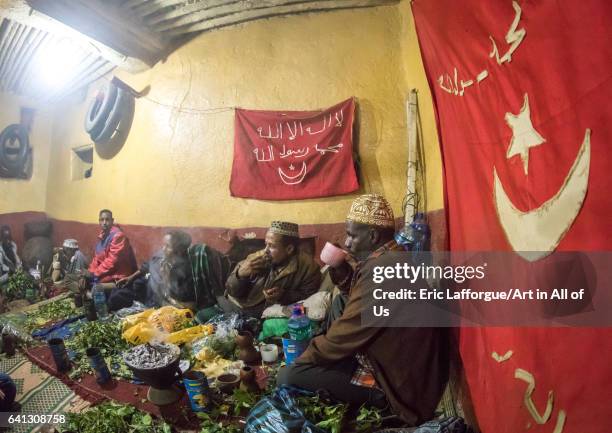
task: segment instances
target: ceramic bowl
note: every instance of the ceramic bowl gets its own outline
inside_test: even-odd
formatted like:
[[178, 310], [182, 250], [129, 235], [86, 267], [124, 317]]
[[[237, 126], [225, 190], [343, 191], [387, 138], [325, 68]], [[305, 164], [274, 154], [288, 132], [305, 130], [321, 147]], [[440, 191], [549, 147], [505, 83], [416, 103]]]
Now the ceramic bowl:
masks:
[[337, 267], [345, 261], [347, 255], [346, 251], [336, 246], [327, 241], [321, 252], [320, 257], [321, 261], [326, 264], [332, 267]]
[[237, 374], [226, 373], [217, 377], [216, 381], [218, 389], [222, 392], [226, 394], [231, 394], [235, 388], [239, 386], [240, 382], [240, 378]]

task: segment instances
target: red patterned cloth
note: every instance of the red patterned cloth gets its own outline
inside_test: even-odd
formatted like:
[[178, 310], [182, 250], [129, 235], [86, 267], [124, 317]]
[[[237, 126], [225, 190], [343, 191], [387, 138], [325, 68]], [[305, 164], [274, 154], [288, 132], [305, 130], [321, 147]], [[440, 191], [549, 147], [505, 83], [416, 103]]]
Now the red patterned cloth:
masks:
[[366, 355], [359, 353], [355, 356], [357, 357], [358, 365], [355, 371], [351, 380], [351, 384], [364, 387], [371, 388], [378, 387], [373, 373], [373, 369]]

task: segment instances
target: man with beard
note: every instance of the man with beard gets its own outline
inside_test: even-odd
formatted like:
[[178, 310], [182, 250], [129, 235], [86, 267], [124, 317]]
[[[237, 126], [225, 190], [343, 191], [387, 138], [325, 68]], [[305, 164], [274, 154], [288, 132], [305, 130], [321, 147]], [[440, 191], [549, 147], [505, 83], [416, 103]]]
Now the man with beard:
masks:
[[167, 233], [162, 240], [162, 249], [141, 266], [140, 270], [118, 282], [119, 286], [125, 291], [129, 290], [143, 298], [147, 306], [152, 307], [171, 305], [181, 308], [189, 308], [195, 311], [215, 305], [223, 293], [223, 284], [229, 273], [231, 268], [229, 259], [219, 252], [203, 244], [191, 245], [191, 235], [178, 229]]
[[[162, 238], [162, 249], [153, 256], [149, 261], [142, 264], [140, 269], [130, 276], [118, 281], [118, 286], [123, 290], [130, 290], [134, 293], [138, 293], [147, 306], [154, 307], [166, 305], [174, 305], [183, 308], [195, 308], [195, 299], [193, 287], [193, 279], [187, 255], [187, 251], [191, 243], [191, 238], [187, 233], [180, 231], [171, 231]], [[127, 289], [132, 285], [132, 289]]]
[[369, 194], [358, 197], [353, 203], [346, 220], [346, 247], [358, 261], [354, 270], [345, 265], [333, 279], [341, 283], [350, 280], [347, 302], [339, 318], [333, 321], [325, 334], [314, 338], [304, 353], [291, 365], [280, 370], [276, 382], [315, 391], [325, 390], [335, 399], [357, 406], [364, 404], [382, 408], [388, 402], [394, 412], [410, 425], [417, 425], [431, 418], [442, 394], [448, 375], [448, 348], [444, 330], [435, 328], [406, 328], [386, 327], [382, 320], [377, 327], [361, 326], [362, 312], [370, 311], [374, 301], [371, 293], [373, 269], [378, 266], [393, 266], [395, 258], [390, 252], [399, 249], [394, 240], [394, 221], [392, 209], [386, 200], [380, 195]]
[[227, 280], [226, 285], [226, 295], [233, 309], [254, 317], [260, 318], [263, 311], [267, 306], [277, 303], [285, 306], [307, 298], [319, 290], [321, 279], [320, 268], [309, 255], [299, 251], [299, 238], [298, 225], [291, 222], [273, 221], [265, 237], [266, 248], [250, 255], [238, 264]]

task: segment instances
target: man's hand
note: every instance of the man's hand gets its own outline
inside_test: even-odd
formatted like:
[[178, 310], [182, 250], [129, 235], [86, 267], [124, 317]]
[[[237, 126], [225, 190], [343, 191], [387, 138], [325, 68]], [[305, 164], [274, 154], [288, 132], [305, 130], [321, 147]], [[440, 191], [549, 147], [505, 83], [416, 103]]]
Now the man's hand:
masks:
[[268, 304], [273, 304], [279, 301], [282, 296], [284, 293], [284, 289], [277, 287], [272, 287], [274, 288], [264, 289], [263, 292], [264, 296]]
[[88, 279], [84, 276], [83, 276], [79, 278], [78, 286], [80, 291], [84, 292], [84, 291], [88, 290], [89, 286], [89, 284]]
[[331, 266], [329, 271], [332, 282], [342, 291], [348, 290], [348, 280], [351, 278], [353, 271], [350, 265], [345, 261], [340, 266], [333, 268]]
[[238, 272], [238, 276], [241, 278], [247, 278], [257, 274], [263, 270], [267, 268], [269, 261], [264, 255], [245, 260], [239, 265]]
[[131, 283], [131, 278], [129, 277], [125, 277], [116, 281], [116, 286], [119, 288], [125, 287]]

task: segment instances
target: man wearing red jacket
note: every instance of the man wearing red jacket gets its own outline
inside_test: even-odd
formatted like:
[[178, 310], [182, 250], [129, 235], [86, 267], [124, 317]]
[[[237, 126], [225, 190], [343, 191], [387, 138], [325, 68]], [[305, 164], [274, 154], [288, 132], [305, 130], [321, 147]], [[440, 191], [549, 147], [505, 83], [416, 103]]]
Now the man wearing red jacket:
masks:
[[[95, 249], [95, 254], [89, 268], [92, 277], [96, 279], [101, 283], [114, 283], [119, 280], [127, 277], [134, 273], [137, 269], [137, 264], [134, 253], [128, 239], [120, 228], [114, 224], [113, 216], [111, 211], [107, 209], [102, 209], [99, 214], [99, 222], [101, 229]], [[118, 296], [123, 299], [116, 299], [118, 288], [114, 288], [109, 299], [109, 309], [113, 310], [132, 305], [133, 296]]]

